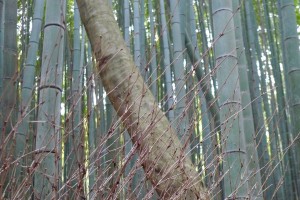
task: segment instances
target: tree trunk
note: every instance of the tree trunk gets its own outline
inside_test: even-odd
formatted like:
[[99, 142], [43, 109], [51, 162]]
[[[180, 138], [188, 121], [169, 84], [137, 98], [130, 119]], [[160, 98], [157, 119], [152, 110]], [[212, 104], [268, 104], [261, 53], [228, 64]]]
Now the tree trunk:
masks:
[[221, 135], [220, 141], [222, 148], [223, 162], [224, 184], [224, 194], [226, 199], [244, 199], [249, 195], [248, 190], [248, 185], [246, 181], [247, 167], [245, 166], [247, 162], [244, 131], [242, 122], [244, 117], [239, 113], [242, 109], [238, 69], [237, 67], [238, 61], [236, 51], [235, 32], [234, 21], [233, 23], [232, 1], [228, 0], [223, 1], [213, 0], [212, 3], [213, 31], [213, 37], [215, 42], [214, 49], [216, 63], [218, 90], [218, 100], [220, 107]]
[[113, 15], [113, 13], [106, 0], [77, 0], [78, 6], [81, 14], [81, 18], [86, 29], [96, 57], [99, 73], [109, 98], [118, 114], [121, 118], [139, 151], [141, 161], [148, 179], [152, 182], [161, 198], [166, 199], [182, 198], [189, 199], [209, 199], [208, 193], [204, 188], [201, 183], [199, 175], [192, 164], [190, 159], [185, 157], [180, 143], [163, 112], [158, 107], [153, 96], [144, 82], [138, 70], [135, 66], [131, 55], [125, 44]]
[[39, 97], [38, 118], [36, 139], [35, 162], [32, 164], [37, 166], [35, 170], [34, 179], [34, 199], [57, 199], [59, 190], [59, 180], [61, 180], [60, 163], [61, 148], [60, 145], [61, 140], [60, 133], [60, 111], [62, 90], [63, 62], [64, 49], [65, 19], [64, 14], [66, 5], [64, 1], [58, 0], [47, 0], [46, 5], [46, 13], [44, 30], [43, 53], [42, 57], [41, 80], [39, 86]]

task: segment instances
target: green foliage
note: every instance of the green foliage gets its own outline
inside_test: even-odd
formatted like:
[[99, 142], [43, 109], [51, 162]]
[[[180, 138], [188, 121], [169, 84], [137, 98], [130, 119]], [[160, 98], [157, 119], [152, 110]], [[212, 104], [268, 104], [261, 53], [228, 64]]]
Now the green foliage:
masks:
[[[296, 9], [295, 9], [297, 21], [298, 26], [300, 26], [300, 5], [296, 6]], [[295, 5], [297, 5], [296, 0], [295, 1]]]

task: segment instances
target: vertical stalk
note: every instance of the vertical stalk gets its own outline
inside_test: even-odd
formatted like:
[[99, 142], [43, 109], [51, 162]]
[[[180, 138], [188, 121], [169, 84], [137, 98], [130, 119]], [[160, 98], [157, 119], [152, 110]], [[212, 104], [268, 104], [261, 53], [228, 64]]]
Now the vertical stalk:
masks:
[[244, 45], [243, 38], [241, 17], [240, 10], [240, 0], [233, 0], [232, 3], [234, 15], [235, 35], [236, 46], [237, 54], [237, 62], [238, 66], [241, 96], [242, 110], [243, 120], [242, 124], [243, 124], [246, 143], [247, 157], [247, 164], [249, 181], [248, 182], [250, 190], [250, 194], [252, 198], [257, 199], [263, 199], [261, 190], [262, 188], [260, 170], [255, 138], [256, 137], [254, 125], [250, 93], [249, 87], [248, 72], [247, 74], [248, 65], [244, 49]]
[[[34, 6], [34, 11], [32, 23], [32, 29], [28, 46], [26, 60], [25, 58], [25, 63], [22, 74], [21, 102], [20, 104], [18, 116], [19, 124], [16, 136], [16, 147], [15, 151], [16, 159], [24, 154], [26, 149], [30, 150], [26, 148], [27, 142], [28, 137], [29, 139], [29, 120], [33, 113], [29, 111], [31, 110], [31, 101], [33, 97], [34, 92], [35, 76], [35, 67], [37, 58], [37, 54], [39, 46], [43, 14], [45, 2], [44, 0], [36, 0]], [[24, 175], [25, 175], [21, 168], [17, 168], [16, 177], [20, 177], [20, 180], [22, 180]], [[30, 159], [25, 158], [25, 160], [21, 159], [20, 166], [30, 163]]]
[[242, 123], [243, 117], [240, 113], [241, 107], [241, 99], [239, 79], [237, 64], [238, 60], [237, 60], [235, 36], [233, 19], [232, 2], [231, 0], [218, 1], [219, 0], [213, 0], [212, 3], [213, 30], [215, 44], [214, 47], [217, 72], [217, 77], [219, 96], [221, 127], [221, 142], [224, 159], [223, 165], [224, 181], [224, 190], [225, 198], [245, 198], [248, 194], [248, 185], [245, 181], [245, 175], [248, 175], [246, 164], [247, 162], [246, 157], [245, 138]]
[[34, 192], [35, 198], [42, 199], [47, 199], [58, 198], [58, 183], [61, 178], [60, 165], [59, 167], [61, 153], [60, 122], [60, 113], [62, 84], [62, 70], [64, 50], [65, 16], [65, 1], [59, 0], [47, 0], [46, 7], [46, 15], [45, 20], [43, 50], [41, 76], [41, 80], [39, 86], [39, 102], [37, 123], [36, 147], [35, 162], [36, 168], [34, 182]]

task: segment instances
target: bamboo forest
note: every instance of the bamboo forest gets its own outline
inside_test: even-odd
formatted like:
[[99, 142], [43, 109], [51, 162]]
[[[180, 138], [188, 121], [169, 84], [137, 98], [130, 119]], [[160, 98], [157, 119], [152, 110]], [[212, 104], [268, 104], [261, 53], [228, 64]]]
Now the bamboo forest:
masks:
[[125, 200], [157, 200], [161, 199], [194, 200], [236, 200], [240, 199], [277, 200], [300, 200], [300, 0], [0, 0], [0, 186], [0, 199], [7, 200], [29, 199], [46, 200], [54, 199]]

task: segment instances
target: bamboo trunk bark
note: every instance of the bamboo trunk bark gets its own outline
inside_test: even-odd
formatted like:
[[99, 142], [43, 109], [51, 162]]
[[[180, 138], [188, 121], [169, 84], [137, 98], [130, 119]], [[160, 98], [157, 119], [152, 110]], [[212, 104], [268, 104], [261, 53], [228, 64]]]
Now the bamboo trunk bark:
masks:
[[138, 150], [141, 161], [148, 179], [152, 182], [156, 190], [162, 199], [209, 199], [208, 193], [203, 187], [198, 173], [189, 158], [185, 157], [181, 144], [175, 133], [164, 114], [159, 108], [134, 63], [131, 55], [125, 44], [113, 15], [113, 13], [106, 0], [77, 0], [78, 5], [80, 12], [82, 21], [85, 27], [97, 60], [97, 64], [100, 76], [109, 98], [118, 114], [121, 118]]

